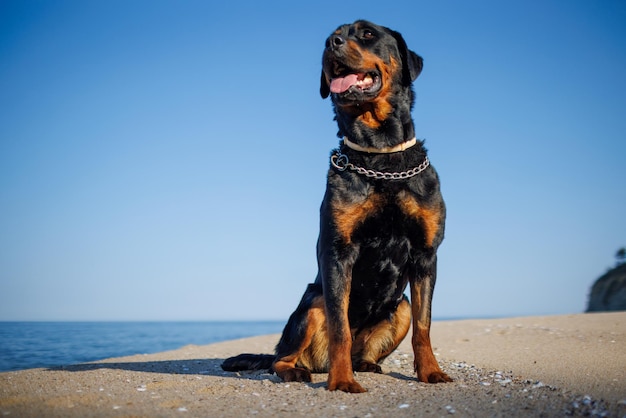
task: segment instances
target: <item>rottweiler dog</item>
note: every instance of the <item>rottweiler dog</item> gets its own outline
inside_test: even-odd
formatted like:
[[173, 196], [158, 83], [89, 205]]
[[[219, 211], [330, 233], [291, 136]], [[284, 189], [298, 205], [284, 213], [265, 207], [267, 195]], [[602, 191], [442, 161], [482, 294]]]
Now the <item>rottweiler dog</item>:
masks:
[[[440, 192], [438, 175], [430, 163], [422, 141], [416, 140], [411, 113], [414, 101], [413, 82], [422, 71], [423, 59], [408, 48], [399, 32], [360, 19], [352, 24], [342, 25], [327, 38], [323, 55], [320, 93], [323, 98], [331, 97], [339, 130], [340, 146], [331, 154], [325, 195], [320, 210], [320, 231], [317, 246], [318, 273], [314, 283], [309, 284], [299, 304], [287, 323], [273, 355], [242, 354], [225, 360], [221, 368], [231, 371], [269, 368], [284, 380], [311, 382], [311, 372], [328, 372], [327, 389], [355, 393], [366, 391], [355, 379], [353, 371], [382, 373], [380, 363], [399, 345], [413, 324], [412, 344], [415, 370], [419, 381], [433, 383], [448, 382], [453, 380], [441, 370], [433, 354], [430, 340], [431, 304], [436, 278], [437, 249], [444, 237], [445, 206]], [[410, 288], [410, 302], [404, 292], [408, 284]]]

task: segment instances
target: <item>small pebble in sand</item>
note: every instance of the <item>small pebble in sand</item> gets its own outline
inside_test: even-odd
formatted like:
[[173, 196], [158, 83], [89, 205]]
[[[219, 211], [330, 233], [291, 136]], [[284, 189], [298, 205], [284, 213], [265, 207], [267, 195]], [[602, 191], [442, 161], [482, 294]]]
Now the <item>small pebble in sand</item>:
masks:
[[397, 407], [400, 409], [410, 408], [408, 407], [411, 405], [404, 403], [406, 404], [401, 404]]

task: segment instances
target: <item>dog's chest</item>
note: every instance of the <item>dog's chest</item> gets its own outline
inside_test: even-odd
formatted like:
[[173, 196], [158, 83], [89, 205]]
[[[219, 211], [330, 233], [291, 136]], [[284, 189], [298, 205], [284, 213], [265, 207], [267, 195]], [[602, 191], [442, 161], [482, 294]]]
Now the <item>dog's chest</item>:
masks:
[[416, 277], [419, 273], [419, 260], [422, 254], [432, 248], [440, 224], [442, 213], [434, 208], [419, 204], [417, 197], [406, 190], [395, 194], [371, 193], [361, 201], [342, 205], [335, 205], [334, 217], [338, 234], [344, 243], [357, 248], [357, 254], [352, 267], [349, 318], [354, 326], [366, 324], [385, 316], [396, 308], [411, 277]]
[[411, 246], [423, 248], [432, 247], [441, 222], [441, 210], [437, 207], [432, 207], [419, 203], [418, 198], [407, 190], [402, 190], [396, 193], [379, 193], [374, 191], [354, 201], [345, 201], [335, 200], [332, 205], [334, 223], [337, 233], [343, 242], [347, 244], [356, 244], [362, 247], [373, 247], [378, 248], [379, 252], [387, 252], [390, 247], [395, 248], [400, 241], [404, 241]]

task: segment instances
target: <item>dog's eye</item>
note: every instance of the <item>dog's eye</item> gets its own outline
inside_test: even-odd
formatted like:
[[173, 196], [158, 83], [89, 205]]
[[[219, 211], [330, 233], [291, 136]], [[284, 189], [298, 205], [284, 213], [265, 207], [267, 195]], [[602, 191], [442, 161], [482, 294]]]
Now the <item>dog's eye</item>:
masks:
[[362, 38], [368, 40], [374, 38], [374, 36], [375, 36], [373, 31], [369, 29], [364, 29], [363, 31]]

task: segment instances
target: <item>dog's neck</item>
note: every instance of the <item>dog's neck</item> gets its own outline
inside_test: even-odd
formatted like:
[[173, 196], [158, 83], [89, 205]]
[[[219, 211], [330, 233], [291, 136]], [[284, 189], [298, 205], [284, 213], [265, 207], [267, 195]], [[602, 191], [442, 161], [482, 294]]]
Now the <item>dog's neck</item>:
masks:
[[343, 107], [335, 105], [335, 115], [339, 130], [338, 137], [347, 137], [350, 142], [363, 148], [372, 149], [385, 149], [392, 148], [411, 140], [416, 137], [413, 121], [411, 115], [413, 96], [411, 89], [404, 87], [404, 91], [398, 91], [394, 96], [394, 100], [386, 102], [389, 110], [386, 115], [377, 108], [378, 103], [368, 103]]
[[414, 137], [411, 139], [394, 146], [378, 148], [379, 147], [365, 147], [350, 141], [347, 137], [343, 137], [343, 142], [347, 147], [360, 152], [379, 154], [386, 154], [400, 152], [404, 151], [409, 148], [417, 144], [417, 139]]
[[409, 115], [408, 121], [402, 122], [398, 118], [390, 117], [381, 123], [381, 126], [375, 129], [375, 134], [371, 134], [372, 128], [364, 128], [358, 120], [354, 120], [347, 124], [340, 123], [338, 117], [339, 129], [338, 136], [348, 140], [350, 144], [346, 143], [347, 146], [355, 150], [364, 149], [371, 153], [381, 153], [395, 152], [397, 151], [384, 151], [403, 147], [410, 148], [406, 144], [414, 140], [416, 136], [412, 120]]

